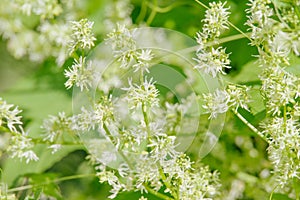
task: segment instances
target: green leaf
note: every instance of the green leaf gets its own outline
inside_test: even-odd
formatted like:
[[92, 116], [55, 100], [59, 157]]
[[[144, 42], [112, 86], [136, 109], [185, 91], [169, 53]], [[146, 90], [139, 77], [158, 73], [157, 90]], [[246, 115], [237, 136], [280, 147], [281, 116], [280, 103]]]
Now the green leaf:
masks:
[[252, 114], [255, 115], [265, 110], [265, 107], [264, 102], [260, 93], [260, 87], [256, 86], [254, 86], [250, 89], [249, 94], [251, 99], [252, 100], [248, 103]]
[[[72, 99], [60, 90], [48, 89], [49, 90], [35, 88], [34, 80], [29, 77], [29, 78], [23, 80], [12, 89], [2, 95], [3, 99], [10, 103], [17, 105], [24, 111], [20, 114], [26, 119], [29, 119], [29, 123], [25, 130], [28, 130], [31, 137], [39, 138], [43, 137], [43, 133], [40, 127], [44, 119], [49, 117], [49, 115], [56, 115], [63, 110], [67, 113], [71, 113]], [[54, 154], [51, 154], [51, 150], [47, 148], [47, 145], [39, 144], [34, 149], [40, 160], [36, 162], [33, 161], [28, 164], [24, 161], [20, 161], [17, 159], [12, 159], [10, 158], [6, 159], [3, 165], [2, 181], [11, 186], [16, 178], [27, 173], [40, 173], [51, 167], [55, 163], [59, 161], [71, 152], [83, 147], [79, 145], [67, 146], [63, 146], [61, 150]]]
[[238, 75], [232, 78], [232, 82], [233, 80], [235, 83], [251, 85], [255, 85], [260, 83], [259, 74], [260, 74], [262, 69], [259, 66], [257, 59], [249, 62], [242, 67], [242, 69]]
[[283, 194], [275, 193], [274, 195], [273, 193], [272, 200], [293, 200], [287, 196]]
[[48, 173], [44, 173], [42, 174], [26, 174], [26, 177], [30, 178], [30, 183], [37, 186], [34, 188], [35, 192], [34, 191], [35, 196], [40, 193], [42, 192], [46, 195], [53, 197], [54, 197], [59, 200], [62, 199], [62, 196], [59, 188], [57, 184], [54, 182], [57, 177], [57, 175], [56, 174]]

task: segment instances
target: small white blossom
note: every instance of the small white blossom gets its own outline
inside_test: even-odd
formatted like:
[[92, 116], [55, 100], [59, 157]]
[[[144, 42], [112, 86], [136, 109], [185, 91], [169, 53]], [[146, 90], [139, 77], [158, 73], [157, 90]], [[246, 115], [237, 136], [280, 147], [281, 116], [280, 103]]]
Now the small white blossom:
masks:
[[120, 182], [118, 178], [114, 173], [114, 172], [104, 170], [104, 171], [97, 173], [97, 175], [99, 178], [100, 183], [107, 182], [108, 182], [109, 185], [113, 187], [112, 188], [110, 191], [112, 194], [107, 198], [114, 199], [117, 195], [118, 193], [125, 190], [125, 185]]
[[240, 107], [244, 109], [249, 110], [247, 103], [249, 103], [249, 97], [248, 92], [250, 88], [246, 86], [240, 85], [236, 85], [230, 84], [232, 85], [228, 85], [226, 91], [230, 97], [229, 106], [232, 107], [237, 111], [238, 108]]
[[262, 81], [262, 86], [261, 90], [263, 95], [263, 97], [266, 102], [266, 106], [269, 114], [270, 113], [273, 115], [279, 115], [282, 113], [281, 108], [286, 105], [290, 103], [294, 104], [298, 94], [298, 89], [300, 81], [297, 77], [292, 74], [287, 72], [283, 69], [279, 67], [269, 67], [264, 70], [260, 77]]
[[47, 148], [52, 149], [51, 154], [54, 154], [62, 148], [62, 145], [58, 144], [54, 144], [50, 146]]
[[35, 153], [31, 150], [27, 151], [25, 151], [22, 155], [21, 157], [26, 159], [26, 161], [27, 165], [30, 161], [38, 161], [39, 159]]
[[149, 146], [152, 150], [150, 151], [151, 157], [155, 159], [155, 161], [159, 160], [163, 160], [167, 158], [168, 157], [172, 158], [177, 156], [178, 154], [178, 153], [175, 149], [176, 146], [175, 141], [176, 137], [174, 136], [166, 136], [162, 137], [158, 137], [151, 139], [150, 140], [150, 144], [148, 144], [148, 148]]
[[65, 113], [64, 112], [60, 112], [59, 114], [58, 112], [58, 116], [49, 116], [49, 119], [45, 119], [43, 122], [43, 124], [41, 127], [45, 133], [44, 141], [48, 141], [53, 142], [64, 133], [67, 132], [72, 132], [72, 127], [71, 129], [72, 123], [72, 121], [70, 117], [67, 117]]
[[137, 63], [133, 65], [134, 70], [135, 71], [133, 72], [142, 71], [142, 73], [146, 72], [148, 73], [150, 72], [149, 69], [150, 64], [149, 64], [151, 60], [152, 60], [154, 55], [153, 55], [151, 50], [148, 49], [144, 50], [144, 49], [140, 51], [142, 52], [138, 52], [137, 55]]
[[70, 54], [72, 54], [77, 48], [86, 49], [90, 49], [94, 46], [94, 42], [96, 39], [93, 34], [92, 29], [94, 22], [88, 21], [88, 19], [82, 19], [79, 21], [72, 21], [72, 39], [70, 42]]
[[209, 51], [205, 49], [199, 49], [196, 54], [198, 58], [193, 58], [198, 64], [194, 67], [197, 69], [203, 69], [203, 71], [207, 74], [212, 75], [210, 76], [215, 77], [220, 73], [225, 75], [224, 68], [232, 68], [228, 65], [230, 64], [229, 56], [230, 55], [226, 54], [225, 49], [224, 49], [220, 47], [216, 49], [212, 47]]
[[10, 131], [14, 132], [18, 132], [16, 125], [22, 125], [21, 118], [22, 117], [17, 115], [23, 111], [21, 111], [19, 110], [17, 106], [16, 107], [12, 104], [7, 104], [6, 100], [5, 102], [0, 96], [0, 126], [6, 125], [9, 129]]
[[17, 134], [11, 137], [10, 142], [10, 144], [7, 150], [10, 153], [12, 158], [16, 157], [20, 159], [21, 161], [24, 157], [26, 159], [26, 163], [30, 162], [31, 161], [37, 161], [38, 159], [37, 155], [31, 150], [34, 146], [34, 145], [31, 138], [29, 136], [28, 138], [28, 133], [25, 133], [22, 129], [22, 133], [21, 134]]
[[225, 7], [226, 2], [222, 3], [222, 2], [215, 3], [217, 2], [212, 2], [208, 4], [210, 8], [206, 10], [205, 14], [205, 18], [203, 20], [204, 24], [203, 29], [203, 34], [205, 34], [205, 38], [208, 37], [213, 37], [211, 38], [219, 37], [222, 31], [225, 31], [223, 30], [228, 29], [228, 18], [230, 13], [228, 10], [230, 9]]
[[131, 79], [130, 81], [129, 79], [129, 88], [124, 88], [124, 89], [128, 94], [127, 98], [128, 102], [132, 105], [130, 109], [138, 108], [144, 106], [148, 108], [152, 108], [153, 107], [158, 106], [159, 102], [158, 96], [159, 92], [155, 86], [155, 83], [152, 78], [148, 81], [147, 77], [142, 85], [133, 84]]
[[76, 58], [72, 66], [67, 70], [65, 70], [65, 75], [68, 79], [65, 84], [66, 88], [69, 89], [74, 85], [75, 85], [80, 88], [81, 91], [85, 90], [89, 90], [89, 89], [92, 85], [94, 79], [93, 79], [95, 75], [94, 67], [92, 66], [92, 62], [87, 63], [85, 57], [81, 57], [77, 60]]
[[264, 128], [264, 134], [269, 136], [269, 148], [268, 146], [269, 157], [272, 162], [274, 166], [274, 172], [278, 182], [282, 187], [289, 183], [293, 178], [300, 179], [300, 137], [299, 132], [300, 134], [299, 123], [295, 120], [291, 118], [286, 120], [282, 118], [276, 117], [271, 119], [269, 123], [266, 123], [261, 126]]
[[28, 0], [24, 1], [12, 0], [16, 7], [22, 11], [25, 14], [29, 16], [33, 14], [40, 15], [42, 19], [43, 18], [53, 18], [56, 16], [60, 15], [63, 10], [58, 0], [42, 0], [44, 1]]
[[136, 43], [133, 38], [131, 31], [126, 28], [125, 25], [122, 25], [118, 24], [116, 28], [110, 33], [107, 36], [106, 42], [111, 45], [113, 50], [116, 55], [114, 56], [118, 56], [123, 53], [130, 50], [135, 51], [136, 49]]
[[210, 113], [210, 117], [208, 118], [216, 118], [218, 114], [227, 112], [228, 108], [229, 108], [228, 104], [230, 100], [230, 96], [229, 95], [226, 91], [217, 89], [214, 93], [203, 94], [204, 102], [206, 103], [202, 106]]
[[105, 29], [107, 29], [109, 31], [113, 30], [117, 25], [118, 24], [123, 24], [127, 26], [133, 25], [132, 24], [132, 20], [131, 16], [130, 16], [133, 9], [133, 7], [130, 3], [130, 0], [120, 0], [116, 1], [111, 1], [105, 8], [105, 21], [104, 19]]
[[90, 109], [89, 110], [84, 107], [81, 108], [81, 112], [78, 114], [73, 116], [73, 129], [79, 131], [86, 131], [95, 130], [97, 126], [98, 127], [102, 127], [103, 119], [103, 111], [100, 105], [98, 105], [94, 110]]

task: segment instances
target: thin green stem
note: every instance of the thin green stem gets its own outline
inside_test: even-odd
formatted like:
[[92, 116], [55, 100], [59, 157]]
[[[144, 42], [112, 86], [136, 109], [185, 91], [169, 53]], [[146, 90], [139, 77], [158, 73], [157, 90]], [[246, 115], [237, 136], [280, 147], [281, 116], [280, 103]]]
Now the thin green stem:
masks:
[[[206, 44], [205, 45], [209, 47], [209, 46], [213, 46], [217, 44], [221, 44], [237, 40], [241, 39], [246, 38], [245, 34], [248, 35], [250, 35], [250, 33], [245, 33], [243, 34], [239, 34], [233, 35], [219, 39], [213, 42], [209, 42]], [[180, 51], [181, 53], [185, 52], [184, 53], [194, 52], [192, 51], [197, 51], [199, 47], [197, 44], [196, 46], [195, 46], [188, 48], [185, 49]]]
[[146, 104], [142, 103], [142, 110], [144, 121], [146, 126], [147, 134], [147, 140], [149, 141], [151, 136], [151, 132], [149, 124], [149, 119], [147, 114], [147, 110], [145, 105]]
[[[159, 173], [164, 184], [170, 191], [170, 192], [173, 197], [177, 197], [177, 196], [176, 192], [172, 189], [172, 186], [165, 175], [160, 164], [158, 162], [157, 166], [159, 171]], [[146, 107], [143, 102], [142, 105], [142, 110], [143, 116], [147, 131], [147, 139], [149, 143], [149, 141], [151, 136], [151, 132], [149, 124], [149, 119], [147, 113]]]
[[147, 1], [142, 1], [141, 9], [139, 14], [136, 20], [137, 23], [139, 23], [144, 20], [145, 17], [147, 12]]
[[234, 109], [232, 109], [232, 112], [246, 125], [255, 133], [259, 136], [265, 141], [268, 143], [268, 139], [255, 127], [250, 123], [249, 123], [247, 119], [246, 119], [238, 112]]
[[[148, 16], [147, 22], [146, 22], [149, 27], [150, 25], [154, 19], [156, 15], [157, 11], [156, 13], [156, 9], [152, 9], [152, 10], [149, 17]], [[157, 7], [157, 0], [154, 0], [154, 6]]]
[[52, 183], [56, 183], [64, 181], [77, 179], [91, 177], [91, 176], [95, 176], [95, 174], [81, 174], [79, 175], [75, 175], [63, 177], [59, 178], [40, 184], [27, 185], [15, 188], [9, 189], [6, 191], [9, 193], [21, 191], [31, 189], [35, 187], [37, 187], [45, 185]]
[[175, 199], [177, 199], [177, 197], [178, 196], [176, 192], [176, 191], [173, 190], [173, 188], [170, 183], [167, 179], [167, 178], [164, 173], [161, 166], [158, 164], [159, 172], [162, 180], [165, 186], [169, 189], [172, 196], [175, 197], [176, 197]]
[[176, 7], [184, 5], [194, 5], [190, 2], [185, 1], [178, 1], [176, 2], [175, 2], [168, 6], [164, 7], [160, 7], [156, 6], [153, 4], [149, 2], [148, 1], [148, 5], [151, 9], [156, 11], [157, 12], [162, 13], [166, 13], [170, 11]]
[[272, 200], [273, 196], [273, 195], [275, 191], [278, 186], [279, 185], [275, 186], [270, 195], [269, 200]]
[[152, 189], [152, 188], [147, 185], [144, 185], [144, 186], [148, 192], [164, 200], [174, 200], [174, 198], [172, 198], [156, 191]]
[[[110, 140], [115, 147], [117, 145], [112, 134], [110, 132], [108, 128], [104, 122], [103, 124], [103, 128], [105, 131]], [[125, 155], [121, 150], [118, 150], [118, 152], [120, 155], [128, 165], [130, 169], [133, 169], [133, 165], [131, 163]]]
[[0, 126], [0, 132], [7, 133], [11, 133], [13, 135], [18, 135], [19, 133], [14, 132], [7, 128], [8, 127]]

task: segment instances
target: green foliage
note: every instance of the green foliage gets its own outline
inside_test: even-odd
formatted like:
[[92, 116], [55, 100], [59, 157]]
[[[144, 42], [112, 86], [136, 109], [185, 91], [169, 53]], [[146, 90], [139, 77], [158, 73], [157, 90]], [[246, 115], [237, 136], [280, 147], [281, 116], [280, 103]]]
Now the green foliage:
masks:
[[[156, 0], [152, 1], [126, 0], [103, 1], [57, 0], [32, 1], [16, 0], [2, 0], [0, 4], [0, 158], [1, 179], [0, 199], [20, 199], [24, 200], [45, 199], [108, 199], [108, 196], [118, 200], [147, 198], [151, 200], [168, 199], [214, 199], [259, 200], [263, 199], [278, 200], [300, 199], [299, 162], [300, 129], [299, 125], [300, 107], [300, 46], [299, 37], [300, 1], [271, 0], [232, 0], [224, 1]], [[22, 137], [29, 140], [12, 159], [10, 149], [13, 145], [13, 138]], [[145, 33], [143, 40], [133, 30], [140, 27], [153, 27], [171, 29]], [[105, 69], [95, 67], [100, 61], [110, 66]], [[125, 109], [116, 114], [114, 110], [130, 105]], [[115, 153], [116, 162], [108, 163], [115, 157], [108, 152]], [[166, 52], [174, 50], [176, 54], [169, 56]], [[91, 103], [89, 107], [79, 107], [87, 102]], [[151, 49], [153, 43], [160, 47]], [[191, 142], [187, 147], [183, 144], [187, 141]], [[220, 20], [212, 21], [217, 16]]]

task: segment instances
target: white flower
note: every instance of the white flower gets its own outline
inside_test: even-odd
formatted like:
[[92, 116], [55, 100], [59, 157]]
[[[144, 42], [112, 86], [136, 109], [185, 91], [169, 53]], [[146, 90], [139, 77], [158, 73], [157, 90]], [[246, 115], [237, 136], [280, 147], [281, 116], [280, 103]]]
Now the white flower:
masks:
[[26, 151], [22, 154], [21, 158], [22, 157], [26, 159], [26, 163], [29, 163], [31, 161], [38, 161], [39, 159], [35, 153], [31, 150], [27, 151]]
[[209, 51], [205, 49], [199, 49], [196, 54], [198, 58], [193, 58], [194, 60], [198, 62], [198, 64], [193, 68], [199, 69], [203, 69], [205, 73], [211, 75], [212, 77], [216, 77], [219, 73], [224, 74], [226, 73], [222, 70], [225, 68], [230, 68], [229, 64], [230, 64], [229, 56], [230, 55], [226, 54], [225, 49], [224, 49], [220, 47], [216, 49], [212, 47]]
[[4, 124], [8, 127], [10, 131], [14, 132], [18, 132], [17, 128], [14, 126], [18, 125], [22, 125], [21, 118], [22, 117], [17, 115], [23, 111], [20, 111], [17, 106], [16, 107], [12, 104], [7, 104], [7, 102], [2, 100], [1, 96], [0, 98], [0, 126], [2, 126]]
[[59, 114], [58, 112], [58, 116], [50, 116], [49, 119], [45, 119], [43, 122], [43, 124], [41, 127], [44, 131], [45, 132], [45, 136], [43, 140], [46, 141], [54, 142], [60, 135], [66, 132], [71, 132], [72, 127], [71, 129], [72, 122], [71, 118], [67, 117], [65, 113], [64, 112], [60, 112]]
[[78, 114], [73, 116], [73, 129], [79, 131], [86, 131], [95, 130], [97, 126], [98, 127], [102, 127], [103, 121], [103, 116], [104, 112], [101, 105], [95, 105], [95, 108], [93, 109], [89, 109], [89, 110], [84, 107], [81, 108], [81, 113]]
[[16, 157], [20, 159], [21, 161], [24, 157], [26, 159], [26, 163], [30, 162], [31, 161], [37, 161], [38, 159], [38, 158], [35, 153], [30, 149], [32, 149], [34, 145], [31, 138], [28, 137], [28, 133], [25, 133], [22, 129], [22, 134], [18, 134], [11, 137], [10, 144], [7, 150], [11, 155], [12, 158]]
[[148, 147], [150, 147], [152, 149], [150, 153], [151, 157], [155, 159], [155, 161], [162, 160], [164, 160], [170, 157], [171, 158], [177, 157], [178, 153], [175, 149], [176, 146], [175, 141], [176, 137], [174, 136], [165, 136], [163, 137], [156, 137], [152, 139], [150, 139], [150, 144], [149, 142]]
[[204, 107], [210, 113], [210, 117], [208, 118], [216, 118], [218, 114], [227, 112], [228, 108], [229, 108], [228, 104], [230, 100], [230, 97], [226, 91], [217, 89], [214, 93], [203, 94], [205, 105], [203, 105], [203, 109]]
[[94, 46], [94, 42], [96, 39], [93, 34], [92, 29], [94, 22], [88, 21], [88, 19], [82, 19], [79, 21], [72, 21], [72, 39], [70, 42], [70, 54], [71, 54], [78, 48], [86, 49], [90, 49]]
[[92, 66], [92, 62], [86, 63], [86, 59], [85, 57], [81, 57], [77, 60], [76, 58], [72, 66], [66, 70], [65, 71], [65, 75], [68, 79], [65, 84], [66, 88], [68, 89], [75, 85], [80, 88], [81, 91], [85, 90], [89, 90], [89, 89], [92, 85], [94, 76], [96, 76], [94, 71], [94, 67]]
[[299, 163], [300, 155], [300, 132], [298, 120], [290, 119], [285, 120], [279, 117], [272, 118], [268, 123], [261, 125], [264, 129], [264, 134], [269, 136], [269, 146], [268, 148], [269, 158], [272, 162], [274, 166], [274, 171], [278, 182], [282, 187], [288, 184], [291, 179], [295, 178], [300, 179], [300, 161]]
[[224, 8], [226, 2], [222, 3], [222, 2], [215, 3], [217, 2], [212, 2], [208, 4], [210, 8], [205, 12], [205, 17], [203, 20], [204, 24], [205, 23], [203, 27], [203, 33], [207, 35], [205, 36], [212, 37], [212, 38], [219, 37], [222, 31], [226, 29], [228, 29], [228, 19], [230, 12], [228, 12], [229, 8]]
[[123, 90], [127, 91], [127, 97], [128, 103], [132, 105], [131, 109], [142, 107], [147, 108], [158, 106], [159, 102], [158, 96], [159, 92], [154, 85], [155, 83], [152, 78], [151, 78], [148, 82], [147, 77], [142, 85], [132, 84], [132, 80], [129, 80], [129, 88], [124, 88]]
[[233, 108], [237, 111], [238, 108], [240, 107], [244, 109], [249, 110], [247, 103], [249, 103], [249, 99], [248, 92], [250, 88], [246, 86], [240, 85], [236, 85], [230, 84], [229, 86], [228, 84], [226, 91], [230, 97], [229, 106], [230, 107], [235, 107]]
[[123, 24], [127, 26], [133, 25], [132, 24], [132, 20], [131, 16], [130, 16], [133, 9], [133, 7], [130, 3], [130, 0], [121, 0], [117, 1], [110, 1], [108, 6], [105, 7], [105, 17], [106, 19], [104, 20], [105, 28], [106, 29], [110, 31], [114, 29], [117, 25], [118, 24]]
[[110, 33], [107, 36], [106, 42], [110, 44], [115, 54], [115, 56], [117, 56], [127, 51], [133, 50], [132, 51], [136, 50], [136, 43], [133, 38], [131, 31], [126, 28], [125, 25], [122, 25], [118, 24], [116, 29], [115, 29]]
[[58, 144], [54, 144], [50, 146], [47, 148], [52, 149], [51, 154], [53, 154], [60, 150], [62, 146], [63, 145]]
[[152, 60], [154, 55], [153, 55], [151, 50], [149, 49], [143, 50], [145, 49], [141, 50], [141, 52], [138, 52], [137, 55], [137, 63], [133, 65], [134, 71], [134, 72], [141, 71], [142, 71], [142, 74], [145, 70], [148, 74], [149, 72], [149, 64], [151, 60]]
[[280, 115], [282, 112], [281, 107], [286, 105], [290, 103], [294, 104], [295, 100], [298, 96], [298, 92], [299, 84], [300, 80], [294, 75], [285, 71], [280, 67], [270, 67], [265, 69], [260, 77], [262, 81], [262, 86], [261, 90], [263, 95], [263, 97], [266, 102], [267, 112], [273, 115]]

